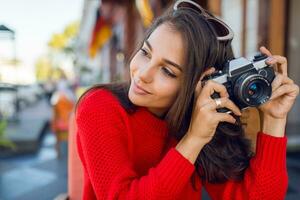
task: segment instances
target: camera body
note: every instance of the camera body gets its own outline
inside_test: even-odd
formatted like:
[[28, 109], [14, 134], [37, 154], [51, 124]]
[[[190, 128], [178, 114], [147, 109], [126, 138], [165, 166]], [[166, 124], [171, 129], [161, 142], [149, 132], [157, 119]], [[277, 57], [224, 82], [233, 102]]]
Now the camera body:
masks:
[[[252, 61], [246, 60], [248, 59], [242, 57], [228, 61], [223, 68], [223, 70], [214, 73], [208, 76], [203, 80], [213, 80], [225, 86], [229, 95], [229, 97], [240, 109], [244, 109], [248, 107], [256, 107], [268, 101], [271, 96], [272, 90], [271, 84], [275, 76], [274, 69], [270, 66], [265, 63], [267, 56], [263, 54], [256, 55]], [[215, 92], [212, 96], [212, 98], [219, 98], [220, 94]], [[222, 108], [217, 110], [220, 112], [228, 112], [229, 110], [225, 108]]]

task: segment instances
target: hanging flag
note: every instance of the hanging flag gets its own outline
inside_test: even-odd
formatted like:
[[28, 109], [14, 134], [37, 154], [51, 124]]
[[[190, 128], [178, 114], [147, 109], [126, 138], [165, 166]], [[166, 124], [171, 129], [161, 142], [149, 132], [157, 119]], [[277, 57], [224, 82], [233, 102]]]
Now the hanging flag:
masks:
[[92, 36], [89, 48], [89, 53], [90, 57], [94, 58], [96, 55], [99, 49], [101, 49], [105, 43], [109, 40], [112, 35], [112, 31], [111, 26], [101, 15], [99, 8], [97, 12], [96, 21], [92, 35]]
[[135, 0], [136, 5], [137, 9], [141, 16], [144, 27], [149, 27], [151, 24], [153, 20], [154, 15], [150, 4], [149, 0]]

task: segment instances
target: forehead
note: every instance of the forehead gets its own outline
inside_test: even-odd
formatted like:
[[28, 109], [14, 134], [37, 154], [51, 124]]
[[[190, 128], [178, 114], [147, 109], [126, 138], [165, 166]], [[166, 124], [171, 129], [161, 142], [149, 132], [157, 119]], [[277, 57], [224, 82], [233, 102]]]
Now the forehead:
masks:
[[177, 31], [171, 28], [170, 25], [164, 24], [162, 24], [155, 29], [148, 39], [148, 40], [151, 45], [153, 49], [152, 53], [162, 58], [167, 59], [177, 64], [182, 66], [183, 65], [184, 57], [184, 47], [182, 38], [181, 34]]

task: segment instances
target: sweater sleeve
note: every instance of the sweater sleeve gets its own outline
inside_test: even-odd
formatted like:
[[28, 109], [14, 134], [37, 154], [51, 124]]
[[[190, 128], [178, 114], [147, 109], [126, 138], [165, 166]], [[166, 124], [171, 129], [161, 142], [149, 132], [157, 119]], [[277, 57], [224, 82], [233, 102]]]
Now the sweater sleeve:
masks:
[[249, 168], [246, 170], [244, 178], [242, 182], [228, 181], [223, 184], [212, 184], [206, 183], [205, 188], [213, 200], [221, 199], [224, 200], [244, 200], [248, 199], [253, 200], [257, 199], [274, 200], [283, 200], [286, 194], [288, 179], [286, 165], [286, 149], [287, 139], [286, 137], [278, 138], [259, 132], [258, 134], [256, 150], [256, 155], [251, 159]]
[[77, 136], [78, 138], [77, 143], [79, 155], [82, 161], [85, 173], [84, 199], [90, 199], [95, 195], [97, 199], [168, 199], [178, 195], [188, 181], [194, 170], [194, 166], [178, 152], [174, 149], [170, 149], [158, 165], [150, 168], [146, 176], [139, 176], [134, 169], [133, 163], [130, 160], [127, 145], [126, 120], [120, 110], [120, 105], [112, 102], [112, 98], [103, 97], [103, 95], [98, 95], [92, 93], [83, 99], [78, 107], [76, 119], [78, 128]]

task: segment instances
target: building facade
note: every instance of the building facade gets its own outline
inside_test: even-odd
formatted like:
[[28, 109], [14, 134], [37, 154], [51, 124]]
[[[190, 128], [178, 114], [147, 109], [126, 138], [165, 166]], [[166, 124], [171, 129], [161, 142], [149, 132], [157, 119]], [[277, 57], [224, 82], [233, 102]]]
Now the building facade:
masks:
[[[85, 3], [78, 42], [77, 57], [77, 70], [82, 82], [87, 85], [99, 82], [108, 82], [127, 79], [129, 74], [128, 63], [132, 54], [143, 37], [144, 32], [147, 28], [143, 23], [144, 18], [143, 14], [149, 13], [149, 7], [154, 18], [161, 14], [173, 1], [169, 0], [113, 0], [109, 1], [105, 0], [100, 1], [96, 0], [85, 0]], [[296, 0], [194, 0], [221, 18], [232, 27], [235, 34], [233, 41], [233, 49], [236, 57], [244, 56], [250, 60], [257, 53], [260, 46], [266, 46], [272, 53], [286, 56], [289, 62], [288, 69], [290, 77], [300, 86], [300, 68], [297, 56], [300, 55], [300, 34], [299, 17], [300, 2]], [[112, 35], [98, 51], [95, 57], [91, 58], [88, 53], [89, 46], [93, 29], [96, 23], [96, 13], [98, 9], [110, 23], [110, 27], [112, 31]], [[300, 127], [300, 118], [296, 116], [300, 110], [300, 99], [298, 98], [291, 112], [288, 120], [287, 133], [290, 138], [289, 143], [294, 149], [294, 144], [299, 147], [300, 139], [296, 134]], [[247, 132], [255, 132], [260, 129], [260, 119], [256, 109], [250, 109], [244, 112], [244, 119]], [[139, 8], [137, 2], [139, 1], [144, 3], [143, 9]]]

